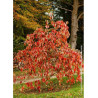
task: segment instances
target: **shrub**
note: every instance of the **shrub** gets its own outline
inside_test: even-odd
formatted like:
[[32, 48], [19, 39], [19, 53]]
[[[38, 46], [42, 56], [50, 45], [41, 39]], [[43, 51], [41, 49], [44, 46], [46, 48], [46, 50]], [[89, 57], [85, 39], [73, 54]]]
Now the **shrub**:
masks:
[[[24, 43], [24, 45], [27, 47], [23, 50], [21, 50], [19, 51], [14, 59], [15, 60], [19, 61], [17, 62], [22, 62], [24, 66], [25, 67], [21, 68], [21, 71], [27, 71], [30, 75], [34, 76], [33, 77], [37, 75], [42, 79], [34, 82], [36, 83], [32, 84], [32, 83], [26, 83], [26, 84], [30, 89], [34, 89], [34, 88], [38, 89], [39, 92], [40, 90], [43, 85], [49, 88], [49, 90], [51, 90], [53, 89], [52, 85], [52, 81], [50, 81], [50, 78], [55, 75], [59, 83], [60, 86], [63, 80], [62, 78], [65, 77], [67, 77], [68, 80], [65, 82], [72, 84], [76, 82], [81, 81], [80, 72], [80, 68], [82, 63], [81, 60], [81, 55], [77, 52], [74, 50], [73, 50], [70, 48], [68, 43], [67, 40], [68, 39], [70, 35], [68, 30], [67, 21], [65, 24], [63, 21], [59, 21], [55, 22], [52, 20], [51, 21], [51, 28], [49, 28], [49, 24], [47, 20], [46, 23], [45, 29], [39, 28], [36, 29], [33, 33], [34, 34], [28, 34]], [[74, 75], [76, 72], [77, 76], [76, 81], [74, 78]], [[22, 87], [23, 89], [25, 88], [23, 87]]]

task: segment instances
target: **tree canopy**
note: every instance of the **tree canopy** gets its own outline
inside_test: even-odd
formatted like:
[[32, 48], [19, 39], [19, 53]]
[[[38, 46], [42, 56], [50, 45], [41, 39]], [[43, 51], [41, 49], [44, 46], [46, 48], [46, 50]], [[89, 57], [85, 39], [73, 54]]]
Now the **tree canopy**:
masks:
[[50, 6], [48, 5], [43, 5], [43, 2], [45, 2], [48, 0], [14, 0], [13, 8], [13, 12], [14, 28], [14, 46], [17, 48], [14, 48], [14, 51], [17, 51], [18, 48], [16, 44], [21, 42], [25, 40], [26, 34], [31, 33], [35, 30], [36, 30], [36, 28], [40, 27], [45, 26], [45, 21], [43, 20], [48, 20], [49, 18], [49, 16], [45, 14], [47, 13], [45, 12], [49, 12], [50, 10]]

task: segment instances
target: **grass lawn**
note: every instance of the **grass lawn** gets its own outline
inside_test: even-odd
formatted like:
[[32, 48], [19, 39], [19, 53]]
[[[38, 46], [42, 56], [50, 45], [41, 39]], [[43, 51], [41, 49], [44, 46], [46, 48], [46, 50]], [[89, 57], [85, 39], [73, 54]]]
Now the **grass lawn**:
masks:
[[21, 72], [19, 69], [14, 69], [13, 72], [14, 72], [16, 76], [21, 76], [25, 74], [28, 74], [24, 71]]
[[[18, 90], [20, 89], [22, 85], [26, 85], [24, 84], [14, 84], [13, 87], [13, 98], [83, 98], [84, 88], [84, 83], [82, 82], [83, 83], [82, 86], [82, 92], [81, 89], [81, 84], [79, 83], [75, 83], [75, 84], [70, 86], [67, 90], [62, 90], [55, 92], [53, 91], [49, 92], [37, 93], [39, 92], [35, 93], [33, 92], [27, 93], [23, 93]], [[66, 79], [64, 76], [63, 81], [63, 83], [66, 83]], [[57, 82], [57, 80], [55, 79], [53, 79], [53, 83]], [[84, 80], [84, 75], [82, 76], [83, 78], [83, 82]]]

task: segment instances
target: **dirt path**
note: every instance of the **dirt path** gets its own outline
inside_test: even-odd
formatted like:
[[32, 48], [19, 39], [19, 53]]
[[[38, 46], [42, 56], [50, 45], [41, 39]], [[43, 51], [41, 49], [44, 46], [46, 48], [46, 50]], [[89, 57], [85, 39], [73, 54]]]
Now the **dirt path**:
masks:
[[[36, 77], [32, 79], [24, 79], [22, 82], [22, 83], [33, 82], [37, 80], [41, 80], [41, 78], [38, 78]], [[13, 84], [19, 84], [21, 80], [15, 80], [17, 81]], [[56, 76], [52, 76], [51, 79], [56, 78]], [[84, 74], [84, 72], [81, 73]]]

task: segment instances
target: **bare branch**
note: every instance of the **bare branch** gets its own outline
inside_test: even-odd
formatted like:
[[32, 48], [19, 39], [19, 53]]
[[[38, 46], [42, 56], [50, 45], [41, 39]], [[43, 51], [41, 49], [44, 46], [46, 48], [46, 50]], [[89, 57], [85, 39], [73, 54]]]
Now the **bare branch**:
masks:
[[63, 10], [72, 12], [73, 11], [65, 8], [60, 7], [62, 6], [54, 5], [58, 8], [63, 9]]
[[58, 8], [63, 9], [63, 10], [72, 12], [72, 10], [67, 9], [62, 7], [62, 6], [55, 4], [52, 3], [54, 2], [49, 2], [47, 3], [42, 3], [45, 5], [49, 4], [50, 5], [56, 6]]
[[85, 5], [83, 4], [82, 4], [77, 7], [81, 7]]
[[83, 12], [78, 16], [77, 20], [79, 21], [79, 20], [84, 13]]

